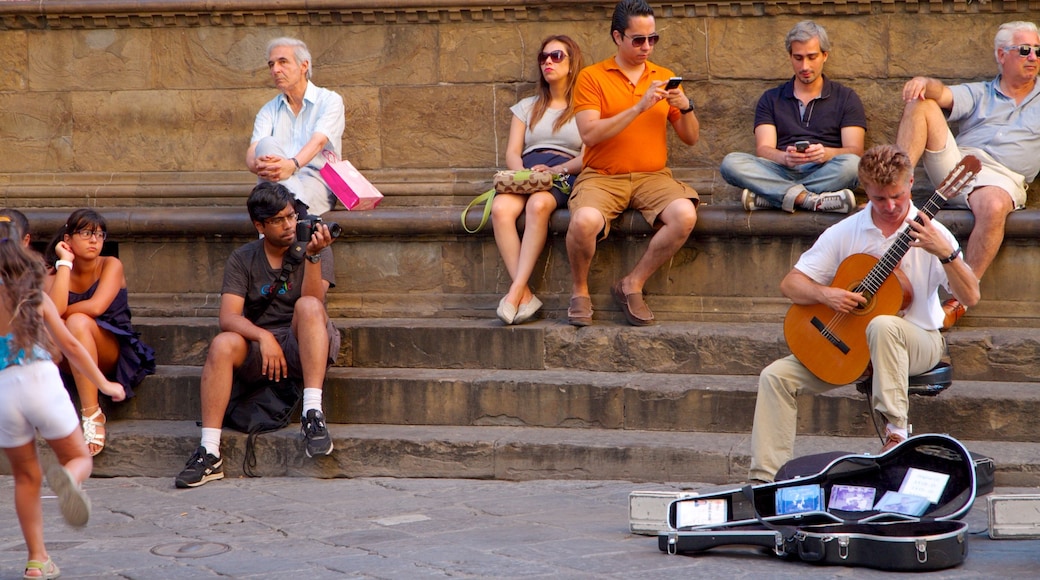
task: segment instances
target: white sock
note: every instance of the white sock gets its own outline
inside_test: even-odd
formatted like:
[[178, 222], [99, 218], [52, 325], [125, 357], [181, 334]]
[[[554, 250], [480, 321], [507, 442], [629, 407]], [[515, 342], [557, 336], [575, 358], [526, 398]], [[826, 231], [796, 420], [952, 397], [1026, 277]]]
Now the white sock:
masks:
[[886, 434], [895, 434], [899, 435], [904, 439], [908, 439], [908, 430], [905, 428], [899, 428], [890, 423], [886, 424]]
[[206, 448], [207, 452], [218, 458], [220, 457], [220, 450], [221, 428], [207, 428], [203, 427], [201, 445]]
[[312, 409], [322, 411], [322, 393], [323, 389], [315, 388], [304, 388], [303, 393], [302, 412], [305, 417], [307, 412]]

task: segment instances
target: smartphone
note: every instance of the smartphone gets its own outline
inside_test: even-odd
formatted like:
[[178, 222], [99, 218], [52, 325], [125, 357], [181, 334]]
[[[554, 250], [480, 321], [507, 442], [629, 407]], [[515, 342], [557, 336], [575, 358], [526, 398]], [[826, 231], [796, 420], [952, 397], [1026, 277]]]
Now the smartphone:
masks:
[[682, 82], [682, 77], [671, 77], [665, 86], [665, 90], [671, 90], [679, 87]]
[[798, 152], [805, 152], [811, 144], [807, 141], [798, 141], [795, 143], [795, 147]]

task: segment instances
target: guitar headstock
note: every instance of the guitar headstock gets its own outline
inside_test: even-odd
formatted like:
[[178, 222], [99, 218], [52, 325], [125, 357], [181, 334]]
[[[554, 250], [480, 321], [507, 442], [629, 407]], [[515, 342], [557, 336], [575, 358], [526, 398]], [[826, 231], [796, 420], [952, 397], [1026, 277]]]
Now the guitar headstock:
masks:
[[981, 169], [981, 163], [974, 155], [966, 155], [948, 175], [935, 191], [945, 199], [949, 199], [958, 195], [973, 182], [975, 177]]

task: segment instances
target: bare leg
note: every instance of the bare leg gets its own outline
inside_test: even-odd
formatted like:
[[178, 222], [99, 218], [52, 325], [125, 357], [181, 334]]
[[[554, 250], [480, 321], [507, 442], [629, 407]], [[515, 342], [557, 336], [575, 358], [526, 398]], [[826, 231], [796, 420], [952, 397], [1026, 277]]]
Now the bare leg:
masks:
[[[49, 557], [44, 544], [42, 507], [40, 496], [43, 477], [37, 454], [35, 440], [18, 447], [3, 449], [10, 464], [15, 484], [15, 504], [16, 512], [28, 552], [28, 560], [46, 561]], [[85, 448], [81, 434], [79, 444]], [[79, 434], [78, 429], [73, 434]]]
[[975, 222], [965, 253], [965, 260], [972, 268], [977, 278], [981, 278], [994, 259], [1002, 244], [1007, 216], [1014, 211], [1014, 205], [1008, 193], [999, 187], [991, 186], [983, 186], [970, 193], [970, 206], [975, 218]]
[[[71, 334], [83, 345], [103, 373], [109, 373], [115, 368], [119, 353], [119, 341], [113, 334], [99, 327], [95, 319], [85, 313], [70, 314], [65, 323]], [[82, 416], [87, 417], [92, 416], [99, 408], [99, 392], [97, 386], [84, 375], [73, 368], [71, 369], [78, 395]], [[102, 414], [94, 420], [98, 424], [94, 426], [96, 433], [104, 437], [106, 417]], [[91, 453], [96, 454], [103, 448], [103, 444], [89, 444]]]
[[688, 199], [679, 199], [670, 203], [658, 217], [662, 225], [651, 239], [647, 249], [634, 268], [620, 283], [625, 294], [640, 293], [649, 277], [665, 263], [672, 258], [687, 240], [695, 225], [697, 217], [695, 205]]
[[606, 225], [603, 215], [596, 209], [589, 207], [581, 207], [572, 213], [566, 240], [567, 253], [571, 267], [572, 281], [572, 296], [589, 296], [588, 276], [596, 248], [596, 238]]
[[235, 332], [222, 332], [215, 337], [211, 343], [202, 373], [200, 386], [202, 411], [202, 426], [206, 428], [221, 428], [232, 389], [234, 370], [243, 363], [248, 352], [248, 343], [245, 338]]
[[916, 165], [925, 150], [939, 151], [945, 148], [948, 132], [948, 125], [940, 107], [933, 99], [907, 102], [897, 132], [896, 144], [908, 153], [912, 165]]
[[[496, 244], [511, 280], [515, 283], [519, 266], [522, 246], [516, 223], [519, 216], [523, 211], [525, 204], [528, 200], [526, 196], [507, 194], [499, 194], [494, 197], [491, 216]], [[519, 297], [506, 294], [515, 307], [519, 305]]]
[[525, 215], [525, 227], [516, 270], [511, 273], [513, 282], [506, 297], [510, 302], [518, 306], [529, 302], [533, 296], [529, 286], [530, 277], [546, 243], [548, 231], [548, 225], [551, 214], [556, 208], [555, 198], [549, 192], [540, 192], [530, 195], [527, 200]]
[[299, 343], [304, 388], [323, 389], [329, 351], [329, 338], [327, 328], [327, 315], [323, 303], [315, 297], [304, 296], [298, 299], [295, 305], [292, 324], [294, 333]]

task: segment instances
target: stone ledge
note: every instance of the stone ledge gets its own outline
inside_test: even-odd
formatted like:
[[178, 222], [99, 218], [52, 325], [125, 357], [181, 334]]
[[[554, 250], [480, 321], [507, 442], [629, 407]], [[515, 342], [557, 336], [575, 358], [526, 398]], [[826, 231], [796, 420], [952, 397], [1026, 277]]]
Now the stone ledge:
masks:
[[[94, 208], [106, 218], [112, 239], [182, 236], [251, 237], [256, 234], [243, 208], [217, 207], [165, 207], [161, 208]], [[691, 239], [715, 236], [738, 237], [814, 237], [845, 215], [803, 212], [788, 214], [778, 211], [745, 212], [741, 207], [729, 205], [702, 205], [698, 211], [698, 220]], [[470, 235], [461, 227], [461, 207], [390, 207], [360, 212], [337, 210], [324, 214], [325, 221], [340, 223], [346, 237], [383, 237], [441, 235]], [[1029, 208], [1012, 214], [1007, 220], [1005, 238], [1037, 239], [1040, 235], [1040, 209]], [[67, 208], [23, 209], [40, 240], [46, 239], [63, 224], [71, 210]], [[942, 210], [937, 217], [957, 236], [968, 237], [975, 222], [969, 210]], [[638, 212], [626, 211], [612, 227], [614, 233], [648, 235], [654, 232]], [[558, 235], [567, 231], [569, 212], [563, 208], [553, 213], [549, 229]], [[467, 223], [474, 225], [480, 221], [480, 210], [474, 209], [468, 214]], [[493, 234], [490, 224], [476, 236], [489, 236]]]

